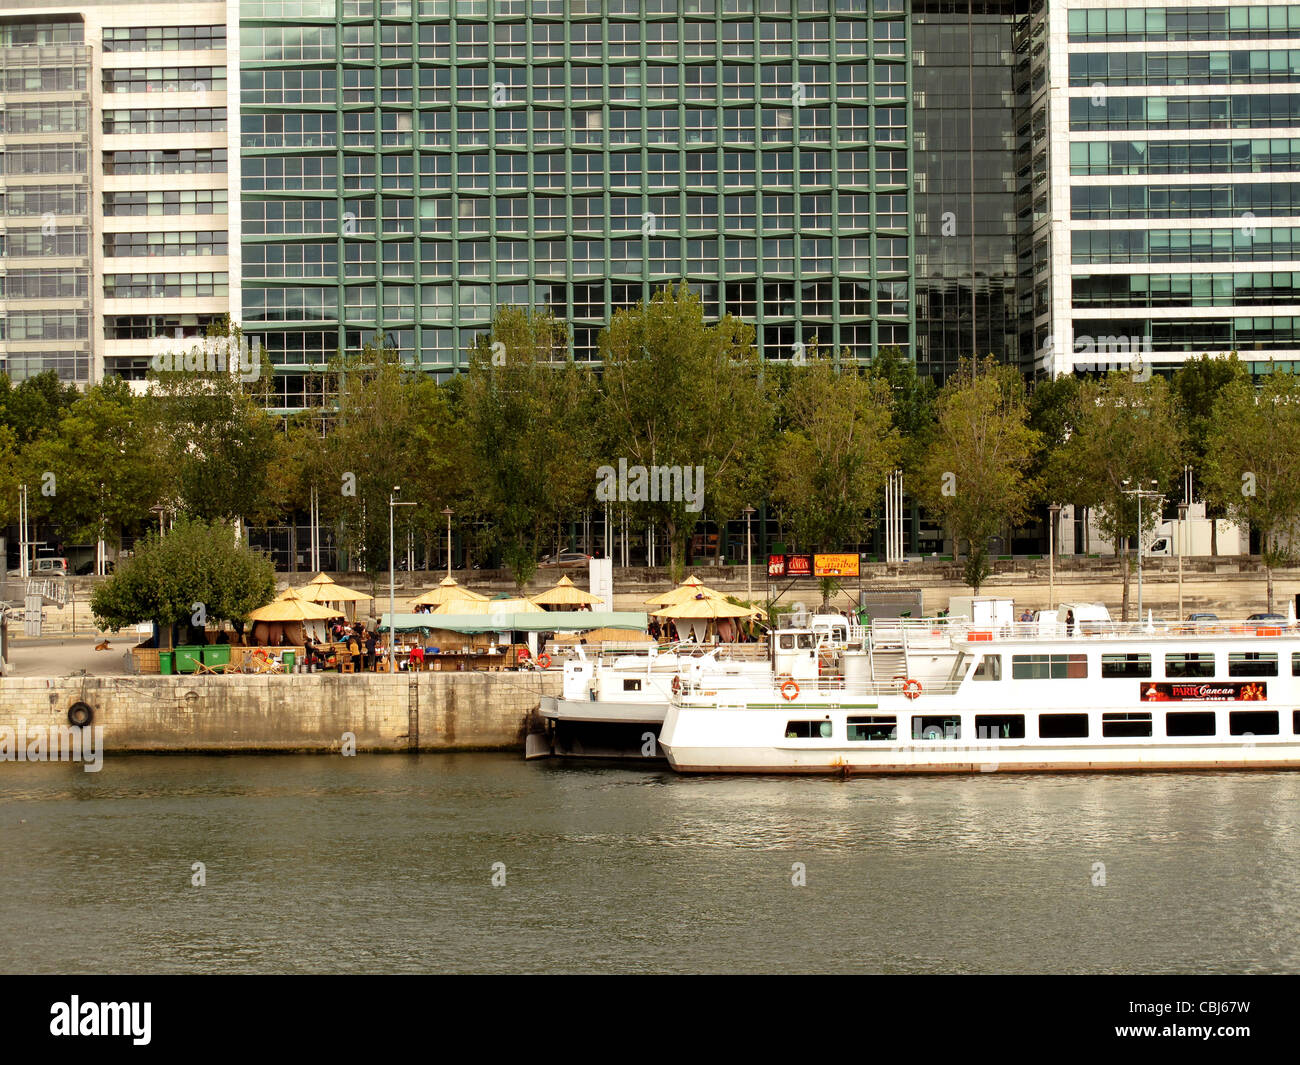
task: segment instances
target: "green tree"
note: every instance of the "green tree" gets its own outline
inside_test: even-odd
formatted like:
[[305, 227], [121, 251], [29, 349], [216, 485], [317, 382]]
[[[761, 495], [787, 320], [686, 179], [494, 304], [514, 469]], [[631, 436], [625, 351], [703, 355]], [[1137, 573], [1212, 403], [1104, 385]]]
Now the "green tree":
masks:
[[1149, 499], [1141, 504], [1142, 528], [1138, 528], [1138, 502], [1129, 490], [1151, 488], [1153, 482], [1167, 491], [1180, 465], [1181, 441], [1169, 386], [1162, 376], [1139, 382], [1131, 372], [1116, 371], [1101, 379], [1082, 382], [1072, 418], [1073, 428], [1069, 441], [1054, 457], [1052, 475], [1075, 503], [1094, 508], [1099, 529], [1114, 545], [1123, 565], [1123, 620], [1129, 619], [1130, 579], [1129, 538], [1145, 535], [1160, 521], [1160, 509]]
[[12, 429], [19, 443], [26, 444], [41, 437], [55, 434], [62, 415], [82, 395], [75, 385], [63, 384], [54, 371], [46, 371], [25, 380], [13, 388], [7, 376], [0, 374], [0, 423]]
[[275, 587], [274, 567], [269, 557], [237, 542], [232, 527], [181, 517], [164, 537], [151, 533], [137, 543], [136, 553], [93, 591], [90, 605], [100, 628], [117, 629], [151, 620], [171, 632], [176, 624], [189, 623], [200, 608], [208, 621], [231, 621], [241, 633], [250, 612], [273, 599]]
[[[607, 453], [600, 497], [609, 495], [609, 471], [618, 468], [620, 460], [653, 474], [666, 469], [681, 469], [683, 492], [671, 491], [669, 500], [630, 499], [634, 514], [664, 527], [669, 545], [670, 567], [675, 579], [682, 572], [685, 542], [697, 523], [709, 514], [720, 522], [736, 517], [753, 496], [755, 484], [751, 470], [763, 467], [773, 410], [761, 377], [751, 328], [726, 314], [717, 325], [705, 325], [702, 302], [684, 283], [676, 289], [666, 288], [636, 307], [618, 311], [598, 342], [604, 366], [602, 385]], [[702, 470], [703, 492], [693, 483], [691, 493], [685, 492], [685, 472]], [[634, 480], [628, 479], [628, 495], [638, 494]]]
[[1274, 611], [1274, 569], [1289, 563], [1293, 559], [1292, 540], [1297, 534], [1300, 521], [1300, 457], [1291, 445], [1300, 435], [1300, 380], [1291, 374], [1275, 371], [1264, 379], [1258, 395], [1248, 378], [1236, 378], [1222, 388], [1215, 402], [1204, 441], [1206, 458], [1204, 482], [1210, 497], [1236, 523], [1258, 529], [1261, 541], [1261, 559], [1266, 569], [1268, 611]]
[[1077, 405], [1081, 378], [1070, 374], [1064, 374], [1054, 378], [1044, 379], [1035, 382], [1029, 395], [1027, 425], [1038, 434], [1039, 446], [1030, 468], [1030, 475], [1035, 487], [1035, 502], [1042, 504], [1058, 503], [1066, 499], [1066, 486], [1055, 482], [1053, 457], [1068, 442]]
[[1028, 472], [1039, 445], [1039, 435], [1027, 425], [1028, 410], [1023, 379], [1013, 367], [999, 366], [990, 358], [976, 374], [973, 365], [961, 369], [941, 390], [936, 406], [937, 429], [921, 466], [918, 495], [931, 511], [942, 516], [951, 532], [957, 551], [963, 541], [967, 543], [963, 577], [976, 593], [992, 569], [986, 545], [992, 535], [1025, 519], [1034, 486]]
[[[1214, 407], [1225, 389], [1235, 382], [1249, 381], [1250, 374], [1233, 352], [1228, 356], [1204, 356], [1187, 360], [1172, 376], [1170, 383], [1176, 410], [1184, 440], [1186, 460], [1192, 467], [1199, 481], [1205, 477], [1208, 465], [1208, 438], [1214, 425], [1213, 416]], [[1224, 516], [1222, 505], [1208, 499], [1207, 517], [1214, 518]], [[1217, 554], [1217, 523], [1211, 521], [1211, 553]]]
[[893, 398], [893, 423], [902, 441], [903, 449], [901, 461], [907, 471], [916, 471], [920, 466], [935, 429], [935, 407], [938, 390], [932, 379], [917, 376], [915, 364], [895, 344], [884, 348], [872, 359], [868, 371], [871, 377], [886, 383]]
[[157, 502], [162, 486], [156, 433], [142, 411], [145, 401], [133, 395], [126, 382], [112, 377], [89, 390], [62, 413], [55, 433], [34, 440], [22, 453], [32, 515], [59, 523], [69, 538], [84, 543], [102, 539], [120, 548], [121, 535], [142, 529], [150, 520], [149, 508]]
[[800, 550], [837, 550], [857, 544], [866, 538], [872, 526], [871, 512], [880, 499], [886, 479], [898, 462], [902, 441], [892, 425], [891, 392], [886, 382], [848, 367], [837, 371], [831, 360], [814, 356], [807, 365], [791, 367], [789, 386], [780, 396], [772, 491], [782, 525]]

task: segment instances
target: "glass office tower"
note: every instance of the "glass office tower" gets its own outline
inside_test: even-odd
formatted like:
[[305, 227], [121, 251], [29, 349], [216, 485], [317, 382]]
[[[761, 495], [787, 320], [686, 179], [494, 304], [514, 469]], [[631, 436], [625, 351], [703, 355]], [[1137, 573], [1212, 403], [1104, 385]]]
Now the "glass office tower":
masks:
[[755, 324], [760, 354], [788, 360], [813, 340], [863, 360], [884, 344], [912, 353], [909, 46], [905, 0], [246, 0], [240, 11], [243, 317], [246, 329], [265, 338], [287, 408], [304, 403], [308, 377], [338, 350], [355, 351], [378, 332], [407, 359], [439, 374], [465, 366], [467, 349], [501, 305], [547, 308], [570, 323], [574, 356], [593, 361], [598, 333], [616, 309], [637, 303], [661, 285], [686, 279], [714, 319], [727, 311]]

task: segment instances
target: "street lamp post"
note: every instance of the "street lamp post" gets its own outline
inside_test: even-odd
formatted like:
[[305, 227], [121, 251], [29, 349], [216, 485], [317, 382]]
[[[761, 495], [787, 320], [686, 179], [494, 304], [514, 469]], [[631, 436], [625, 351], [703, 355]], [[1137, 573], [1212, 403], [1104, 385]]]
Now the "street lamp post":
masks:
[[1061, 505], [1057, 503], [1049, 504], [1049, 600], [1047, 610], [1055, 610], [1054, 577], [1055, 537], [1056, 527], [1061, 509]]
[[1183, 556], [1185, 548], [1185, 523], [1189, 505], [1186, 501], [1178, 504], [1179, 518], [1178, 561], [1178, 613], [1180, 622], [1184, 617], [1183, 578]]
[[388, 670], [390, 674], [395, 672], [395, 562], [394, 531], [394, 511], [396, 506], [416, 506], [414, 502], [400, 502], [396, 500], [396, 494], [400, 492], [400, 486], [394, 486], [390, 495], [389, 507], [390, 511], [390, 608], [389, 612], [390, 624], [388, 647]]
[[[1126, 487], [1123, 491], [1124, 494], [1133, 496], [1137, 499], [1138, 517], [1137, 527], [1138, 531], [1138, 614], [1140, 622], [1143, 609], [1143, 543], [1142, 502], [1143, 498], [1161, 498], [1161, 493], [1153, 489], [1134, 488], [1130, 489]], [[1126, 486], [1131, 483], [1129, 479], [1124, 479], [1122, 483]], [[1155, 486], [1159, 483], [1153, 478], [1150, 483]]]
[[752, 506], [746, 505], [743, 510], [746, 522], [746, 575], [747, 603], [752, 601], [752, 556], [751, 519], [756, 510]]
[[452, 507], [444, 507], [441, 513], [447, 518], [447, 577], [451, 579], [452, 557], [452, 541], [451, 520], [453, 513]]

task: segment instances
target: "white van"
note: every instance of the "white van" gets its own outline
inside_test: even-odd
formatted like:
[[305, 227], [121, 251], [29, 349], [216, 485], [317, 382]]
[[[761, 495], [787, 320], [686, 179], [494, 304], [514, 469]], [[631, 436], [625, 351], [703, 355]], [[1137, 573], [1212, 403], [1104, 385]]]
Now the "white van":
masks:
[[[45, 579], [66, 577], [70, 572], [67, 559], [63, 558], [43, 557], [33, 560], [30, 576], [34, 578], [41, 578]], [[21, 570], [16, 569], [9, 571], [9, 576], [14, 577], [21, 576]]]

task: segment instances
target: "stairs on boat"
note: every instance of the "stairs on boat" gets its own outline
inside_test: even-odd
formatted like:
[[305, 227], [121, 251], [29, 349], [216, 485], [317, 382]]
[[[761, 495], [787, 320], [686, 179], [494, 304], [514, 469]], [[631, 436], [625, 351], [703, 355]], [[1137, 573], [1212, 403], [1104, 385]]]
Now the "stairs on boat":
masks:
[[886, 618], [873, 621], [870, 645], [870, 666], [873, 683], [882, 686], [898, 686], [903, 682], [899, 679], [908, 677], [908, 666], [906, 641], [902, 624], [896, 623], [891, 625]]

